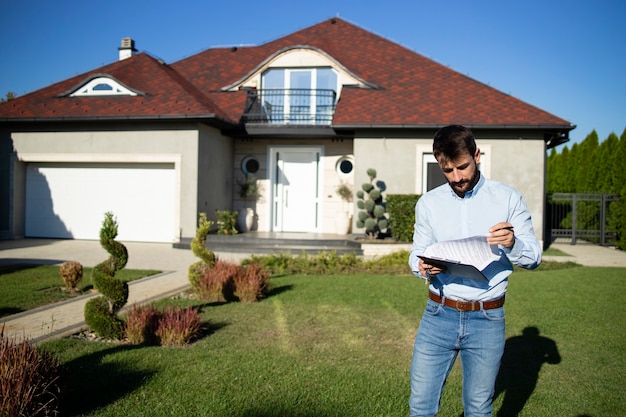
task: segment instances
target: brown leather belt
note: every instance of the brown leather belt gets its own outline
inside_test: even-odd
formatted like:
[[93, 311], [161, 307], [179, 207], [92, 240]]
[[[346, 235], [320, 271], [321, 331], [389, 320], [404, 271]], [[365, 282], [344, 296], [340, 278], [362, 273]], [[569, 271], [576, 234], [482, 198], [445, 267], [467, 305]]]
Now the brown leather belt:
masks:
[[445, 306], [457, 309], [459, 311], [469, 311], [488, 310], [502, 307], [505, 301], [505, 297], [503, 295], [500, 299], [485, 301], [474, 301], [454, 300], [446, 298], [442, 301], [442, 297], [429, 291], [429, 298], [433, 301], [439, 304], [443, 304]]

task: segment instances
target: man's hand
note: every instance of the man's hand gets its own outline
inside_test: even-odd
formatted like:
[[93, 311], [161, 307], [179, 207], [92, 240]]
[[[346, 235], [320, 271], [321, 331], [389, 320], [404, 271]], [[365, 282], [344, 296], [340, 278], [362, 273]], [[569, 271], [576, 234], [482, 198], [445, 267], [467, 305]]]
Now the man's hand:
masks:
[[506, 248], [512, 248], [515, 242], [515, 236], [512, 224], [507, 222], [501, 222], [489, 228], [489, 235], [487, 238], [487, 242], [491, 245], [500, 245]]
[[425, 277], [430, 278], [430, 276], [435, 275], [440, 273], [444, 270], [443, 269], [439, 267], [425, 263], [421, 258], [419, 262], [418, 268], [421, 275]]

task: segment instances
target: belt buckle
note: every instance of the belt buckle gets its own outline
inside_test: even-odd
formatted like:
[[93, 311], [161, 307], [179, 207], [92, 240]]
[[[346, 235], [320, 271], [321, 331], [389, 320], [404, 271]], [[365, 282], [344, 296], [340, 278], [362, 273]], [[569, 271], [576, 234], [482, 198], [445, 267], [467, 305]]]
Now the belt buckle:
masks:
[[456, 300], [455, 301], [455, 307], [457, 310], [458, 311], [466, 311], [466, 308], [467, 302], [458, 299]]

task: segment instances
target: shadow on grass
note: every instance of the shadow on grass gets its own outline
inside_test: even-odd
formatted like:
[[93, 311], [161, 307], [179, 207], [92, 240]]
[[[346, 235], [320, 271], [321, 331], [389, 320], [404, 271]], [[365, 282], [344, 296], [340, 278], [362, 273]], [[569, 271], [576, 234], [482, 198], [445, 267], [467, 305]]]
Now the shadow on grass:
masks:
[[267, 294], [266, 298], [272, 297], [291, 290], [293, 289], [293, 285], [284, 285], [282, 286], [274, 287], [270, 289], [270, 290]]
[[102, 407], [106, 406], [136, 390], [154, 375], [156, 371], [133, 369], [125, 364], [113, 362], [109, 363], [103, 363], [103, 358], [116, 353], [141, 348], [141, 346], [125, 345], [117, 345], [75, 359], [63, 365], [61, 369], [61, 390], [60, 407], [61, 415], [78, 415], [87, 414]]
[[209, 337], [226, 326], [230, 325], [230, 323], [224, 322], [217, 323], [207, 322], [203, 322], [200, 326], [200, 328], [197, 335], [194, 339], [192, 343], [196, 342]]
[[541, 368], [544, 363], [553, 364], [558, 364], [562, 361], [556, 344], [552, 339], [539, 335], [539, 330], [535, 327], [526, 327], [520, 335], [507, 339], [500, 369], [496, 382], [494, 399], [503, 394], [504, 398], [500, 409], [497, 414], [498, 417], [513, 417], [519, 414], [532, 394], [537, 384]]

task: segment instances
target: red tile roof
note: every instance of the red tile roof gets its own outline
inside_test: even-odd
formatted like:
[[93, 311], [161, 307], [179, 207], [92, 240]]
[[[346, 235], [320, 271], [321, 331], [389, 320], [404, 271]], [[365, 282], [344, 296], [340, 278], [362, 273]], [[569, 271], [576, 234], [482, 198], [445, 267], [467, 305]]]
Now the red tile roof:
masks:
[[[142, 53], [131, 58], [111, 64], [55, 84], [5, 103], [0, 106], [0, 119], [42, 119], [127, 118], [192, 115], [214, 115], [225, 118], [224, 114], [211, 100], [173, 70], [156, 59], [146, 54]], [[142, 93], [137, 96], [109, 96], [69, 97], [69, 93], [89, 80], [100, 75], [109, 76], [133, 90]]]
[[[171, 117], [212, 115], [238, 124], [245, 106], [245, 91], [225, 92], [220, 89], [242, 79], [269, 57], [281, 49], [298, 45], [307, 45], [324, 51], [357, 76], [378, 88], [370, 89], [348, 87], [343, 89], [333, 122], [334, 126], [429, 126], [457, 123], [475, 126], [551, 126], [570, 127], [569, 122], [461, 74], [390, 41], [338, 18], [333, 18], [259, 46], [231, 48], [212, 48], [167, 66], [144, 53], [64, 81], [0, 105], [0, 120], [44, 118]], [[73, 90], [95, 74], [107, 74], [130, 88], [146, 94], [134, 97], [57, 97], [62, 93]]]

